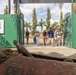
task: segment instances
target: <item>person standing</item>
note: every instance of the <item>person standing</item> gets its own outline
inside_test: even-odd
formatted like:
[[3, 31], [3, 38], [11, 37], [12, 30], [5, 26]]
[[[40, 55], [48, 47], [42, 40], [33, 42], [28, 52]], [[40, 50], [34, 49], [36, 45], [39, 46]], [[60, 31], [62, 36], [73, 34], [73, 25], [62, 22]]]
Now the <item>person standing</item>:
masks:
[[47, 34], [46, 30], [44, 30], [43, 35], [43, 40], [45, 46], [46, 44]]
[[49, 44], [50, 42], [53, 47], [54, 45], [54, 31], [51, 27], [50, 30], [48, 32]]
[[39, 47], [40, 40], [39, 42], [40, 37], [39, 39], [40, 34], [38, 30], [36, 33], [36, 42]]
[[54, 30], [54, 44], [56, 47], [58, 43], [57, 38], [57, 30], [58, 29]]
[[29, 38], [29, 32], [27, 28], [26, 30], [26, 44], [28, 44]]
[[62, 31], [60, 27], [58, 27], [57, 33], [57, 37], [58, 45], [62, 45]]
[[37, 39], [36, 41], [37, 33], [36, 31], [33, 39], [33, 40], [36, 45], [37, 43]]

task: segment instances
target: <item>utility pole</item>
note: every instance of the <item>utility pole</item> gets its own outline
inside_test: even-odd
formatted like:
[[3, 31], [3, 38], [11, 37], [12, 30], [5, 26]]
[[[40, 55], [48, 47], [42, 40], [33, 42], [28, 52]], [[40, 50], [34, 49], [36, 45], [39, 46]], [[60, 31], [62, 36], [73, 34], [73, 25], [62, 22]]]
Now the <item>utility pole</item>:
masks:
[[14, 13], [17, 14], [17, 3], [15, 3], [14, 6]]
[[8, 14], [10, 14], [11, 7], [10, 9], [11, 5], [10, 7], [11, 3], [10, 2], [12, 1], [8, 0]]
[[15, 14], [19, 13], [19, 0], [17, 0], [14, 5], [14, 12]]
[[75, 13], [76, 15], [76, 3], [73, 3], [73, 13]]
[[17, 13], [20, 13], [19, 2], [21, 0], [17, 0]]

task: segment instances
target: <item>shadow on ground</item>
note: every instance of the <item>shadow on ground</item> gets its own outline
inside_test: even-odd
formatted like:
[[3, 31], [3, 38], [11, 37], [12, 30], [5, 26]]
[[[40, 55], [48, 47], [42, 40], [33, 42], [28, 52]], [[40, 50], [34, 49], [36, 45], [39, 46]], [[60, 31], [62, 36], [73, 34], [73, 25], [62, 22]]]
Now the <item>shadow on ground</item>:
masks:
[[65, 58], [76, 59], [76, 53], [70, 56], [64, 56], [64, 54], [62, 54], [55, 52], [51, 52], [47, 54], [45, 54], [42, 52], [32, 52], [35, 54], [43, 55], [52, 57]]
[[76, 59], [76, 53], [70, 56], [67, 57], [72, 58]]
[[66, 57], [62, 54], [60, 54], [56, 52], [52, 52], [51, 54], [51, 52], [47, 54], [45, 54], [42, 52], [34, 52], [32, 53], [42, 55], [54, 57], [59, 57], [61, 58]]

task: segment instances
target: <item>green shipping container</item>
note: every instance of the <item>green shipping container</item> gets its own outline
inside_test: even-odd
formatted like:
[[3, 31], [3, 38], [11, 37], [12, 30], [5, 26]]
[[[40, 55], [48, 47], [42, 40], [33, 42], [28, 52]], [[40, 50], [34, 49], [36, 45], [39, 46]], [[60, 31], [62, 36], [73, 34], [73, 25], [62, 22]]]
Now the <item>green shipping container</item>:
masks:
[[15, 47], [13, 43], [14, 40], [17, 40], [20, 44], [24, 44], [24, 18], [23, 14], [2, 14], [4, 15], [0, 15], [0, 47], [11, 47], [9, 48], [14, 47]]

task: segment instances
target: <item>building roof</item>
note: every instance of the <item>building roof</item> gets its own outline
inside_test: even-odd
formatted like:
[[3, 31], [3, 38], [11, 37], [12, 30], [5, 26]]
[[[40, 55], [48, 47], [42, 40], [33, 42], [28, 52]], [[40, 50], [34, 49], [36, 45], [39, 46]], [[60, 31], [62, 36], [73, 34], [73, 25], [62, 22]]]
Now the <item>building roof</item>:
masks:
[[[67, 3], [76, 2], [76, 0], [19, 0], [19, 3]], [[14, 0], [14, 3], [17, 3], [18, 0]]]

